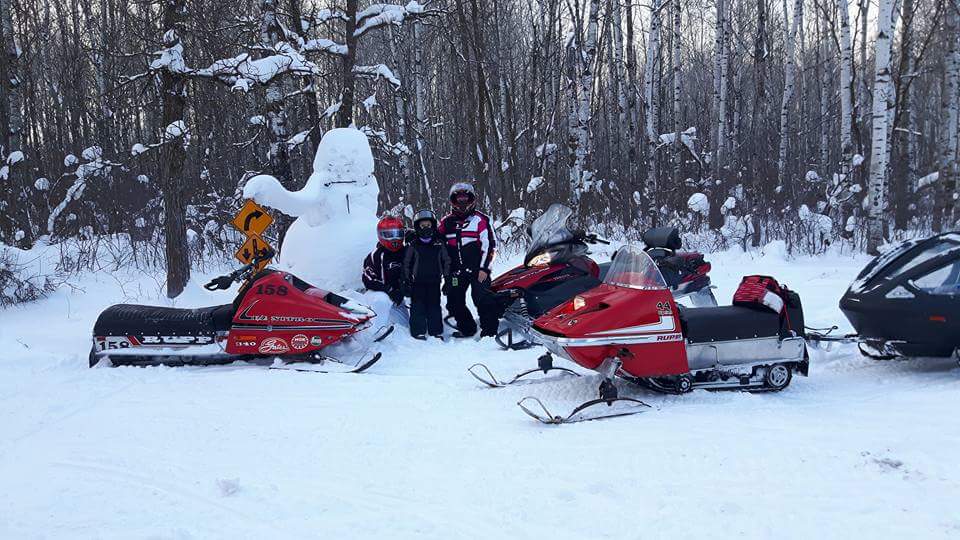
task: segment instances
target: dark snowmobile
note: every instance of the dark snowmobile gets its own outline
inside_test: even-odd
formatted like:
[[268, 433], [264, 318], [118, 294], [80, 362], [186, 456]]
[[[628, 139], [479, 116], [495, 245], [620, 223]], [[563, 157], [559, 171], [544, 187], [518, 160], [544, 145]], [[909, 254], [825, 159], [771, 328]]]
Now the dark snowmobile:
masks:
[[615, 379], [622, 379], [665, 393], [685, 393], [697, 388], [714, 390], [779, 391], [789, 386], [793, 373], [808, 374], [808, 359], [805, 342], [802, 307], [798, 295], [792, 294], [783, 299], [783, 314], [767, 309], [737, 305], [720, 307], [684, 308], [677, 305], [657, 266], [644, 251], [628, 246], [619, 251], [601, 284], [552, 309], [534, 322], [532, 330], [534, 337], [550, 351], [541, 357], [538, 368], [502, 383], [484, 367], [482, 372], [472, 365], [471, 374], [489, 386], [495, 387], [522, 382], [525, 375], [556, 370], [570, 375], [571, 370], [554, 367], [552, 355], [557, 355], [603, 375], [598, 398], [584, 403], [567, 416], [555, 416], [535, 397], [524, 398], [519, 404], [525, 412], [545, 423], [566, 423], [642, 412], [648, 406], [633, 398], [619, 397]]
[[900, 357], [960, 357], [960, 232], [949, 232], [926, 239], [906, 242], [870, 262], [861, 272], [840, 301], [840, 307], [858, 334], [847, 337], [857, 342], [863, 355], [879, 359], [890, 359]]
[[506, 272], [493, 280], [490, 287], [504, 311], [496, 341], [506, 349], [522, 349], [535, 345], [529, 338], [529, 331], [532, 321], [547, 311], [574, 296], [598, 285], [602, 279], [602, 268], [610, 265], [598, 265], [589, 255], [589, 244], [609, 243], [593, 234], [570, 230], [567, 222], [574, 211], [561, 204], [553, 204], [530, 227], [531, 242], [522, 265]]
[[[190, 309], [121, 304], [109, 307], [99, 315], [93, 330], [93, 345], [88, 359], [91, 367], [106, 359], [112, 365], [210, 365], [244, 361], [281, 367], [288, 363], [305, 362], [315, 365], [296, 368], [305, 371], [359, 372], [368, 368], [380, 358], [379, 352], [371, 358], [361, 358], [357, 364], [347, 364], [321, 352], [324, 348], [338, 343], [369, 327], [375, 314], [372, 310], [333, 293], [316, 288], [288, 273], [271, 269], [255, 270], [260, 262], [271, 257], [272, 253], [264, 252], [247, 265], [230, 274], [216, 278], [204, 286], [209, 290], [226, 290], [237, 281], [246, 280], [233, 303], [205, 308]], [[381, 330], [373, 341], [379, 341], [392, 331], [391, 327]]]

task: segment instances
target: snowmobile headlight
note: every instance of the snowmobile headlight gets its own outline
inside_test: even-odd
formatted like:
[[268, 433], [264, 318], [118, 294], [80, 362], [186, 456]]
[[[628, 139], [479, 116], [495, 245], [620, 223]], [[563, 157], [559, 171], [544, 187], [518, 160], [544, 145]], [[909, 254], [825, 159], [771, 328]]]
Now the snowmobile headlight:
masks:
[[586, 304], [585, 300], [581, 295], [580, 297], [579, 295], [574, 297], [573, 302], [573, 309], [576, 310], [582, 309]]
[[540, 254], [529, 261], [529, 266], [542, 266], [550, 264], [552, 260], [552, 253], [548, 251]]

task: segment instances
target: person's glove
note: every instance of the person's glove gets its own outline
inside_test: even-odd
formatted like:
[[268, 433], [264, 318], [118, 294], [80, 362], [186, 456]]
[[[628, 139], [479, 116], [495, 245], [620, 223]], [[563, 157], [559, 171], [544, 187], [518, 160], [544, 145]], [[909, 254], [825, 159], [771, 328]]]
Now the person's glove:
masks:
[[452, 285], [450, 280], [446, 280], [443, 285], [441, 289], [442, 294], [446, 296], [449, 295], [452, 289]]
[[404, 300], [404, 295], [403, 291], [399, 288], [392, 288], [387, 293], [390, 298], [394, 304], [402, 304]]

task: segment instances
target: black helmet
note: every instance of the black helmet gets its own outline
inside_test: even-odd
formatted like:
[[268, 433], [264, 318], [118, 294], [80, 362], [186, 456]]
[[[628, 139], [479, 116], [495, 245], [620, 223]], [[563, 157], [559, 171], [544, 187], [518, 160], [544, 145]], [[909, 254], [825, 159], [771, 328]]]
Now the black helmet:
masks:
[[468, 182], [457, 182], [450, 188], [449, 196], [454, 213], [461, 215], [467, 215], [475, 209], [476, 201], [476, 196], [474, 188], [472, 184]]
[[430, 238], [436, 234], [438, 222], [434, 213], [430, 210], [426, 209], [422, 209], [415, 214], [413, 221], [414, 230], [419, 238]]

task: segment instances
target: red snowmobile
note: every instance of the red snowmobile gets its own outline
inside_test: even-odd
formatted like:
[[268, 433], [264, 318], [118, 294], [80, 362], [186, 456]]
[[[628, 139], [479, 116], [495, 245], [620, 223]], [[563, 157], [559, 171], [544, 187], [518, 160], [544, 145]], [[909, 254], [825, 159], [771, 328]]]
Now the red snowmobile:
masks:
[[788, 303], [784, 315], [769, 310], [740, 306], [681, 308], [675, 301], [658, 267], [644, 251], [628, 246], [619, 251], [601, 284], [552, 309], [534, 322], [531, 334], [550, 351], [539, 359], [539, 368], [520, 374], [511, 381], [501, 383], [484, 367], [486, 378], [471, 369], [473, 375], [490, 386], [503, 386], [523, 381], [525, 376], [541, 371], [557, 370], [567, 374], [577, 374], [570, 369], [553, 367], [553, 353], [603, 375], [598, 398], [584, 403], [567, 416], [555, 416], [535, 397], [524, 398], [519, 404], [526, 413], [545, 423], [566, 423], [642, 412], [648, 406], [637, 399], [620, 397], [613, 378], [618, 377], [660, 392], [680, 394], [699, 388], [718, 390], [777, 391], [788, 387], [794, 372], [808, 374], [808, 360], [803, 330], [803, 313], [798, 296]]
[[[91, 367], [107, 359], [111, 365], [211, 365], [245, 361], [277, 368], [324, 372], [362, 372], [380, 359], [380, 352], [353, 365], [347, 364], [321, 351], [348, 338], [369, 327], [375, 314], [372, 310], [333, 293], [321, 290], [288, 273], [271, 269], [255, 270], [260, 262], [272, 258], [272, 252], [263, 252], [249, 264], [228, 275], [217, 277], [204, 286], [209, 290], [226, 290], [237, 281], [246, 280], [233, 303], [205, 308], [190, 309], [121, 304], [111, 306], [100, 314], [93, 329], [93, 345], [88, 359]], [[380, 330], [373, 341], [380, 341], [393, 331], [393, 326]], [[300, 362], [309, 363], [298, 367], [286, 365]]]
[[[525, 349], [537, 344], [529, 332], [533, 321], [548, 311], [578, 294], [600, 285], [610, 263], [597, 264], [590, 256], [589, 244], [610, 244], [594, 234], [571, 230], [567, 222], [574, 211], [561, 204], [553, 204], [530, 227], [531, 242], [522, 264], [496, 278], [489, 287], [499, 300], [503, 313], [496, 341], [505, 349]], [[699, 253], [675, 253], [680, 246], [679, 232], [673, 227], [649, 230], [643, 237], [651, 255], [666, 275], [670, 276], [669, 285], [676, 299], [690, 296], [695, 306], [715, 305], [708, 274], [710, 266]]]

